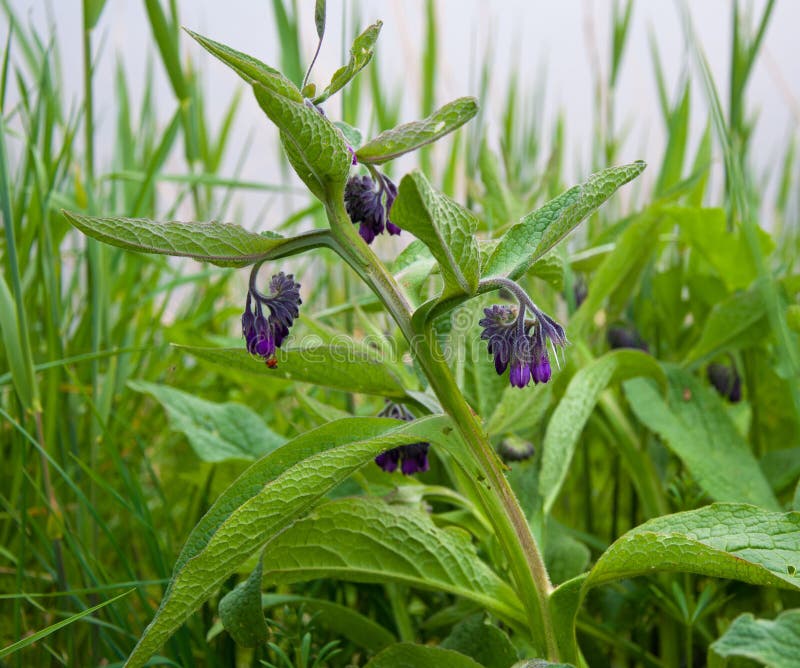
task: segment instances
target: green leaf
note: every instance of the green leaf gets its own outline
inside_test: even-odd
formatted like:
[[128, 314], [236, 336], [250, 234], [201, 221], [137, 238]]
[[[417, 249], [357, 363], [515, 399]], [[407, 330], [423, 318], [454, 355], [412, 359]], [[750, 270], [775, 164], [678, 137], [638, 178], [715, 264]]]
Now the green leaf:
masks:
[[173, 222], [161, 223], [139, 218], [109, 217], [95, 217], [64, 211], [66, 218], [76, 227], [88, 236], [111, 245], [139, 252], [192, 258], [225, 267], [242, 267], [307, 248], [324, 245], [327, 237], [327, 232], [312, 232], [292, 238], [273, 238], [249, 232], [234, 224], [213, 222], [205, 223], [195, 223]]
[[262, 562], [259, 558], [257, 566], [247, 579], [223, 597], [219, 604], [219, 613], [222, 624], [237, 644], [243, 647], [255, 647], [267, 641], [268, 637], [268, 627], [262, 610], [261, 599]]
[[350, 346], [337, 346], [336, 345], [299, 348], [286, 347], [278, 350], [278, 366], [273, 369], [267, 367], [262, 360], [249, 354], [247, 350], [239, 348], [207, 348], [187, 346], [174, 346], [180, 351], [228, 368], [278, 379], [306, 382], [349, 392], [372, 394], [388, 397], [401, 398], [405, 396], [405, 392], [398, 378], [386, 365]]
[[484, 622], [482, 613], [471, 616], [456, 624], [450, 634], [441, 644], [442, 648], [457, 651], [473, 659], [485, 668], [509, 668], [517, 659], [517, 653], [507, 634], [495, 625]]
[[[692, 251], [711, 265], [730, 291], [746, 288], [751, 285], [758, 275], [754, 260], [746, 242], [745, 236], [740, 229], [728, 231], [725, 210], [716, 208], [689, 209], [678, 221], [682, 235], [690, 245]], [[758, 228], [757, 243], [763, 256], [768, 256], [774, 248], [774, 243], [767, 232]]]
[[587, 297], [570, 321], [568, 332], [576, 338], [591, 326], [595, 315], [608, 297], [622, 286], [626, 286], [629, 290], [638, 285], [638, 278], [658, 246], [659, 232], [665, 217], [661, 208], [651, 207], [635, 218], [618, 238], [612, 252], [606, 256], [597, 270], [590, 283]]
[[416, 170], [402, 178], [398, 196], [392, 207], [392, 217], [399, 226], [410, 232], [427, 245], [439, 264], [444, 282], [442, 297], [457, 294], [474, 294], [477, 289], [480, 268], [478, 248], [475, 236], [478, 221], [472, 213], [451, 199], [435, 190], [420, 171]]
[[208, 462], [219, 462], [231, 459], [255, 459], [272, 451], [284, 443], [285, 439], [271, 431], [257, 414], [245, 405], [232, 402], [218, 403], [207, 401], [168, 386], [141, 381], [129, 381], [128, 385], [135, 391], [151, 394], [164, 408], [169, 416], [172, 428], [185, 434], [195, 452], [201, 460]]
[[734, 579], [753, 584], [800, 590], [800, 578], [797, 574], [799, 557], [797, 547], [800, 543], [800, 513], [771, 512], [746, 504], [716, 503], [706, 507], [653, 519], [630, 531], [619, 539], [603, 554], [590, 572], [585, 586], [594, 586], [615, 580], [661, 571], [694, 573], [707, 576]]
[[334, 74], [329, 85], [313, 100], [314, 104], [320, 104], [347, 85], [370, 61], [374, 52], [374, 48], [382, 26], [382, 22], [378, 21], [367, 28], [355, 38], [350, 50], [350, 60], [346, 65], [338, 69]]
[[250, 56], [184, 28], [186, 32], [210, 53], [234, 70], [243, 79], [249, 84], [258, 83], [291, 101], [302, 103], [303, 99], [297, 87], [277, 70]]
[[458, 652], [440, 648], [413, 644], [414, 643], [399, 643], [389, 647], [374, 657], [366, 664], [365, 668], [481, 668], [480, 664]]
[[503, 236], [483, 272], [483, 276], [505, 276], [515, 279], [523, 275], [532, 264], [552, 248], [584, 219], [615, 193], [617, 189], [640, 174], [646, 166], [642, 160], [627, 165], [606, 169], [594, 175], [582, 185], [571, 188], [532, 213], [526, 215]]
[[757, 285], [748, 290], [732, 295], [714, 306], [705, 320], [700, 338], [687, 355], [684, 362], [688, 364], [700, 363], [723, 351], [740, 347], [742, 341], [748, 341], [752, 338], [743, 336], [749, 329], [760, 327], [762, 332], [768, 331], [765, 319], [766, 311], [761, 292]]
[[774, 620], [757, 619], [750, 613], [743, 614], [736, 618], [724, 634], [710, 646], [709, 650], [721, 657], [739, 657], [751, 659], [773, 668], [791, 668], [796, 665], [800, 656], [800, 608], [783, 612]]
[[665, 443], [681, 460], [703, 490], [715, 501], [743, 501], [771, 509], [780, 507], [748, 444], [737, 430], [718, 395], [689, 373], [677, 367], [665, 366], [670, 388], [667, 401], [647, 380], [638, 379], [625, 382], [625, 393], [633, 411], [642, 423], [661, 437]]
[[544, 449], [540, 472], [539, 487], [546, 513], [551, 510], [569, 470], [576, 446], [584, 427], [596, 404], [602, 391], [612, 384], [638, 376], [648, 376], [654, 378], [666, 388], [666, 377], [658, 362], [650, 355], [634, 350], [618, 350], [606, 354], [582, 368], [572, 378], [563, 397], [550, 419], [544, 439]]
[[377, 652], [387, 646], [396, 642], [395, 636], [384, 627], [367, 617], [349, 607], [326, 600], [294, 595], [264, 594], [262, 598], [262, 605], [265, 609], [290, 604], [296, 604], [314, 616], [314, 623], [323, 626], [335, 634], [349, 640], [358, 646], [373, 652]]
[[336, 421], [300, 436], [253, 464], [224, 492], [193, 530], [178, 558], [172, 578], [156, 615], [144, 632], [125, 665], [140, 668], [195, 610], [217, 590], [219, 586], [251, 556], [263, 549], [265, 544], [306, 514], [330, 491], [382, 451], [398, 446], [421, 441], [440, 442], [452, 428], [445, 416], [432, 416], [407, 423], [386, 419], [366, 418]]
[[332, 201], [343, 197], [344, 186], [352, 164], [352, 156], [342, 133], [311, 104], [287, 98], [272, 88], [254, 82], [253, 89], [259, 106], [279, 129], [281, 141], [290, 162], [298, 175], [314, 195], [323, 202]]
[[36, 632], [26, 636], [18, 641], [11, 644], [0, 649], [0, 659], [4, 658], [49, 636], [55, 632], [74, 623], [75, 622], [132, 593], [136, 589], [130, 589], [110, 599], [72, 615]]
[[326, 15], [326, 0], [316, 0], [315, 7], [315, 25], [319, 39], [322, 40], [325, 31]]
[[478, 111], [478, 103], [475, 97], [462, 97], [443, 106], [425, 119], [401, 125], [381, 133], [356, 151], [358, 161], [367, 164], [382, 164], [436, 141], [447, 134], [455, 130], [475, 116]]
[[261, 108], [280, 131], [280, 136], [290, 162], [300, 177], [316, 197], [323, 202], [342, 196], [344, 185], [351, 166], [352, 157], [341, 132], [310, 103], [306, 103], [297, 87], [276, 70], [249, 56], [193, 32], [186, 31], [207, 50], [234, 70], [253, 87], [255, 96]]
[[525, 616], [520, 602], [513, 590], [479, 559], [468, 535], [461, 530], [437, 528], [427, 513], [411, 509], [407, 506], [393, 506], [374, 498], [347, 498], [321, 505], [270, 542], [264, 554], [265, 580], [276, 585], [325, 578], [336, 578], [358, 582], [398, 582], [417, 587], [443, 591], [474, 601], [510, 623], [525, 624]]
[[800, 590], [797, 546], [800, 542], [800, 512], [785, 513], [771, 512], [746, 504], [716, 503], [706, 507], [653, 519], [626, 533], [606, 550], [589, 573], [567, 581], [551, 594], [550, 603], [562, 658], [573, 663], [577, 662], [577, 651], [574, 639], [574, 623], [577, 612], [588, 589], [617, 580], [663, 572], [687, 572], [705, 576], [732, 579], [752, 584]]

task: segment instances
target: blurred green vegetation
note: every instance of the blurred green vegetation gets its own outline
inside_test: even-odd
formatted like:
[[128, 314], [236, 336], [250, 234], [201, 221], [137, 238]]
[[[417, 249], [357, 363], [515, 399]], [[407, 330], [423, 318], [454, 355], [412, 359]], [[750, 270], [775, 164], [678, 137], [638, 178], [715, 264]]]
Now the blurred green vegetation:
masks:
[[[98, 164], [91, 57], [103, 0], [83, 0], [84, 91], [77, 105], [65, 97], [58, 45], [51, 36], [32, 32], [7, 0], [1, 8], [9, 27], [0, 82], [0, 195], [4, 232], [0, 239], [0, 448], [0, 648], [0, 666], [97, 665], [123, 661], [155, 610], [184, 539], [219, 493], [244, 469], [249, 455], [206, 459], [139, 381], [168, 385], [210, 402], [236, 402], [249, 407], [277, 439], [288, 438], [343, 414], [376, 415], [382, 400], [224, 370], [170, 349], [170, 344], [237, 345], [243, 293], [233, 271], [113, 249], [76, 234], [60, 210], [170, 220], [189, 210], [191, 220], [229, 219], [234, 194], [243, 188], [280, 198], [283, 190], [220, 172], [231, 153], [239, 165], [248, 149], [229, 143], [239, 104], [237, 93], [218, 127], [210, 127], [199, 71], [205, 66], [181, 58], [178, 3], [146, 0], [155, 68], [164, 68], [173, 92], [171, 121], [161, 125], [149, 89], [135, 101], [121, 65], [115, 77], [115, 141], [109, 162]], [[532, 461], [512, 465], [510, 476], [524, 504], [535, 490], [548, 421], [576, 375], [609, 349], [609, 333], [614, 327], [645, 343], [650, 354], [696, 376], [703, 399], [731, 424], [766, 476], [779, 507], [799, 509], [800, 495], [799, 201], [800, 181], [796, 135], [772, 166], [780, 186], [768, 202], [748, 158], [754, 120], [746, 89], [774, 4], [770, 1], [756, 21], [746, 22], [736, 3], [729, 91], [719, 90], [685, 16], [696, 78], [703, 84], [704, 99], [691, 99], [688, 76], [671, 95], [653, 44], [653, 66], [668, 141], [651, 191], [636, 188], [632, 197], [614, 199], [524, 283], [545, 309], [563, 316], [572, 342], [564, 367], [549, 386], [533, 389], [531, 404], [495, 376], [486, 352], [453, 363], [469, 400], [500, 442], [531, 442], [538, 453]], [[548, 519], [535, 518], [555, 582], [577, 574], [623, 532], [658, 514], [700, 507], [711, 497], [673, 439], [704, 452], [696, 431], [661, 432], [624, 387], [612, 385], [598, 396]], [[321, 653], [330, 666], [364, 665], [373, 649], [335, 625], [338, 612], [321, 601], [360, 613], [403, 640], [443, 640], [475, 607], [452, 596], [389, 586], [322, 581], [283, 587], [266, 604], [273, 644], [257, 651], [239, 649], [218, 626], [215, 600], [189, 621], [162, 652], [168, 665], [310, 665]], [[702, 666], [708, 647], [741, 611], [771, 618], [800, 601], [790, 594], [684, 575], [636, 579], [594, 591], [578, 621], [580, 643], [590, 666]], [[443, 142], [444, 153], [422, 150], [418, 162], [445, 193], [463, 193], [480, 220], [482, 238], [495, 236], [570, 184], [564, 172], [564, 120], [543, 127], [539, 91], [522, 89], [518, 72], [510, 72], [497, 136], [488, 136], [481, 117]], [[291, 261], [296, 275], [310, 285], [294, 336], [395, 335], [391, 322], [346, 267], [325, 253]], [[634, 4], [615, 4], [607, 80], [596, 82], [598, 118], [592, 153], [593, 168], [615, 164], [626, 137], [614, 124], [615, 96]], [[399, 123], [400, 92], [372, 66], [345, 91], [333, 116], [373, 133]], [[272, 0], [282, 70], [297, 83], [303, 76], [298, 3]], [[422, 60], [420, 117], [437, 106], [437, 11], [428, 0]], [[741, 402], [715, 396], [705, 373], [711, 362], [735, 368], [741, 379]], [[311, 200], [271, 229], [283, 232], [325, 225], [320, 204]], [[337, 494], [390, 490], [388, 482], [371, 469], [355, 476]], [[438, 524], [471, 526], [467, 511], [450, 508], [446, 495], [434, 502]], [[697, 146], [690, 146], [688, 123], [693, 104], [708, 110], [710, 122]], [[441, 332], [455, 341], [476, 336], [475, 322], [460, 330], [456, 317]], [[713, 162], [725, 165], [721, 200], [709, 195]], [[488, 95], [490, 53], [474, 76], [481, 97]], [[165, 174], [164, 164], [181, 154], [188, 169], [180, 176]], [[446, 469], [434, 466], [425, 483], [447, 485]], [[353, 36], [360, 28], [357, 3], [345, 22]], [[758, 223], [763, 210], [777, 222], [768, 233]], [[8, 105], [12, 86], [20, 102]]]

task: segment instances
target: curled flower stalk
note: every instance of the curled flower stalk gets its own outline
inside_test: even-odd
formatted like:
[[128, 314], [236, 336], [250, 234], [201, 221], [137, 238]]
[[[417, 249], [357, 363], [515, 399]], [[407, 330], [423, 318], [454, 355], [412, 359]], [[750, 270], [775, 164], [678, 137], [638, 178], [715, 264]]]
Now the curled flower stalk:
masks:
[[273, 276], [269, 285], [270, 295], [263, 294], [256, 287], [257, 276], [261, 265], [255, 265], [251, 273], [245, 309], [241, 319], [243, 336], [249, 352], [264, 359], [271, 368], [277, 365], [275, 355], [276, 349], [281, 347], [299, 313], [299, 306], [302, 302], [299, 291], [300, 284], [295, 282], [292, 274], [287, 275], [281, 272]]
[[[478, 322], [482, 329], [481, 338], [487, 341], [488, 352], [493, 355], [496, 372], [501, 376], [510, 366], [509, 379], [511, 385], [520, 389], [529, 385], [532, 380], [534, 384], [549, 382], [552, 374], [548, 346], [557, 354], [556, 347], [564, 347], [567, 342], [563, 327], [537, 307], [526, 293], [515, 283], [506, 279], [490, 279], [501, 287], [507, 288], [518, 300], [517, 308], [505, 305], [494, 305], [484, 310], [484, 318]], [[535, 318], [531, 320], [525, 318], [526, 309], [531, 311]]]

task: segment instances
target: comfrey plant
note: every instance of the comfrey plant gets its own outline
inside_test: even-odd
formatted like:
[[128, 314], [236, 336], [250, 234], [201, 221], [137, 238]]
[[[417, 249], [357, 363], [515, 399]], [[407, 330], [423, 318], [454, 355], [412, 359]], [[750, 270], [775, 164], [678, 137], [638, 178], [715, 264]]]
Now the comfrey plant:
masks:
[[[286, 158], [311, 194], [322, 203], [329, 226], [290, 237], [253, 233], [228, 223], [157, 223], [142, 219], [65, 214], [74, 225], [91, 237], [131, 250], [188, 257], [226, 267], [252, 267], [241, 325], [244, 342], [238, 349], [181, 348], [186, 355], [250, 372], [386, 397], [389, 401], [379, 417], [339, 418], [287, 442], [252, 465], [219, 498], [187, 539], [158, 611], [131, 654], [126, 665], [143, 666], [190, 616], [254, 556], [257, 566], [245, 583], [220, 600], [222, 625], [241, 645], [259, 645], [269, 638], [261, 607], [261, 584], [288, 583], [329, 576], [368, 582], [398, 582], [465, 598], [503, 624], [502, 636], [517, 657], [582, 664], [574, 630], [577, 611], [589, 586], [661, 565], [660, 549], [640, 552], [627, 571], [614, 545], [592, 571], [554, 588], [542, 555], [540, 518], [549, 511], [570, 463], [545, 451], [539, 509], [521, 508], [481, 417], [474, 411], [440, 347], [439, 331], [456, 307], [474, 308], [496, 374], [507, 374], [514, 402], [534, 410], [532, 385], [549, 382], [568, 346], [564, 327], [532, 300], [525, 277], [570, 231], [645, 167], [639, 162], [602, 171], [505, 227], [496, 239], [477, 237], [479, 214], [439, 192], [421, 171], [412, 171], [394, 184], [379, 169], [393, 159], [439, 140], [476, 116], [477, 100], [467, 97], [446, 104], [427, 118], [386, 130], [363, 144], [354, 129], [331, 119], [323, 105], [369, 63], [381, 26], [378, 21], [355, 39], [349, 61], [320, 93], [312, 83], [299, 88], [278, 71], [247, 55], [188, 30], [191, 37], [245, 80], [268, 119], [278, 128]], [[366, 355], [344, 361], [323, 345], [309, 352], [286, 344], [290, 330], [301, 313], [301, 287], [280, 260], [321, 247], [333, 251], [367, 285], [399, 329], [418, 373], [400, 373]], [[449, 494], [478, 519], [473, 539], [436, 525], [423, 510], [397, 512], [390, 504], [367, 495], [330, 501], [326, 495], [362, 467], [376, 464], [398, 484], [438, 463], [453, 486]], [[439, 657], [437, 649], [400, 643], [383, 649], [384, 665], [467, 665]], [[382, 233], [401, 234], [415, 238], [393, 272], [369, 245]], [[501, 292], [514, 298], [512, 304], [490, 303], [488, 295]], [[317, 2], [318, 37], [324, 34], [324, 2]], [[534, 448], [527, 442], [516, 459], [529, 457]], [[270, 268], [270, 282], [258, 280], [264, 265]], [[639, 351], [621, 351], [625, 355], [647, 357]]]

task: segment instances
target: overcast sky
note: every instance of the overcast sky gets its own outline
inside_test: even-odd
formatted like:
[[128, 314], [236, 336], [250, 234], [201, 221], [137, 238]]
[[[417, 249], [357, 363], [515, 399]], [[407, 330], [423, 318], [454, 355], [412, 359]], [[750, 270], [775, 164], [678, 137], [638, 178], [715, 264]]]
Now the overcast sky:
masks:
[[[610, 0], [502, 0], [438, 0], [436, 8], [441, 35], [439, 51], [441, 73], [436, 103], [477, 92], [477, 81], [470, 67], [489, 52], [493, 63], [492, 88], [499, 96], [489, 103], [487, 119], [497, 118], [502, 108], [502, 95], [512, 68], [519, 68], [522, 83], [533, 88], [545, 73], [545, 128], [561, 109], [566, 115], [568, 176], [576, 180], [586, 176], [594, 120], [593, 67], [607, 68], [611, 5]], [[693, 67], [683, 35], [679, 3], [665, 0], [635, 1], [630, 37], [618, 85], [617, 123], [629, 129], [628, 140], [620, 152], [620, 162], [643, 158], [656, 165], [663, 151], [664, 138], [650, 51], [650, 35], [656, 39], [672, 95], [685, 69]], [[751, 112], [757, 111], [759, 120], [753, 144], [754, 161], [763, 169], [780, 159], [791, 132], [796, 132], [800, 118], [800, 49], [798, 45], [800, 1], [778, 0], [748, 91]], [[364, 26], [379, 18], [384, 21], [377, 64], [392, 93], [403, 87], [404, 121], [418, 117], [418, 78], [424, 11], [422, 0], [328, 0], [327, 40], [312, 79], [324, 83], [342, 62], [341, 17], [357, 3]], [[128, 72], [134, 101], [139, 98], [145, 79], [145, 61], [153, 44], [143, 5], [139, 0], [109, 0], [94, 36], [100, 57], [96, 77], [96, 101], [101, 137], [112, 138], [114, 111], [112, 79], [115, 57], [121, 57]], [[178, 0], [182, 24], [277, 66], [279, 53], [269, 0]], [[62, 68], [70, 90], [77, 99], [82, 86], [79, 0], [10, 0], [13, 7], [44, 32], [55, 24], [63, 57]], [[241, 107], [230, 160], [225, 169], [232, 172], [235, 155], [254, 130], [252, 149], [242, 176], [257, 181], [279, 180], [273, 144], [277, 133], [266, 125], [254, 100], [247, 94]], [[732, 2], [728, 0], [689, 1], [693, 22], [721, 89], [727, 86]], [[235, 88], [244, 86], [237, 77], [183, 35], [182, 55], [198, 63], [208, 91], [212, 126], [216, 126]], [[155, 94], [164, 123], [174, 114], [175, 104], [165, 74], [158, 69]], [[300, 0], [306, 56], [311, 57], [315, 44], [312, 0]], [[704, 94], [698, 86], [693, 91], [692, 147], [706, 123]], [[249, 225], [263, 205], [263, 193], [243, 195]], [[765, 2], [752, 2], [758, 16]], [[647, 178], [654, 181], [657, 169], [650, 168]], [[105, 141], [98, 143], [102, 163]], [[336, 116], [336, 107], [329, 104], [329, 115]]]

